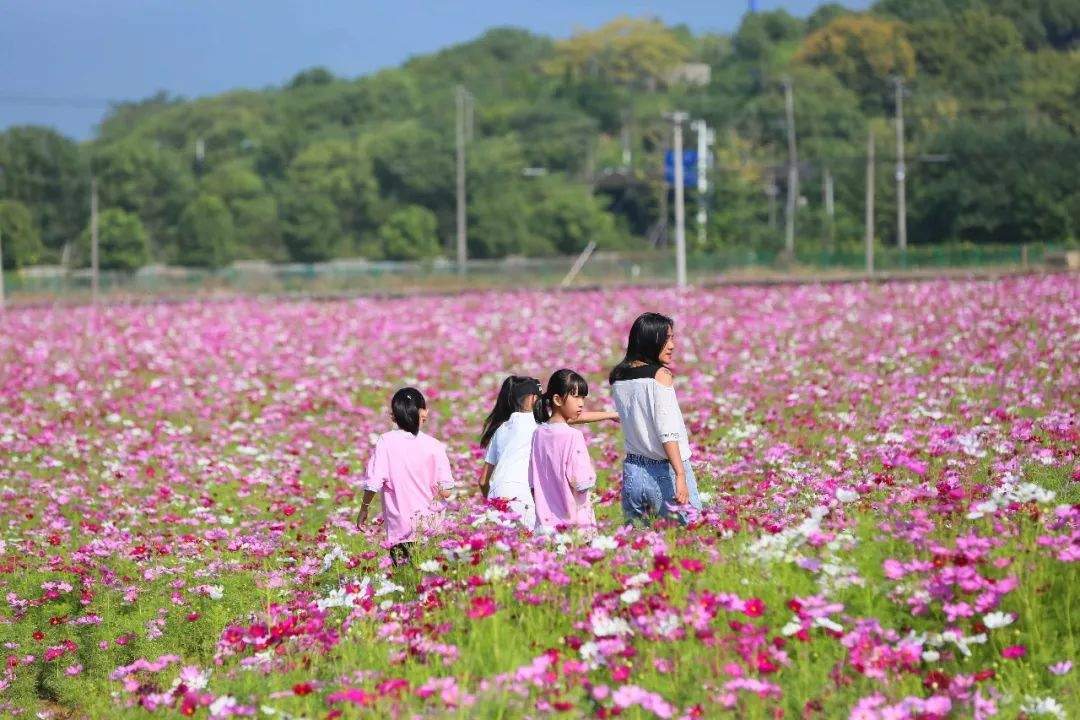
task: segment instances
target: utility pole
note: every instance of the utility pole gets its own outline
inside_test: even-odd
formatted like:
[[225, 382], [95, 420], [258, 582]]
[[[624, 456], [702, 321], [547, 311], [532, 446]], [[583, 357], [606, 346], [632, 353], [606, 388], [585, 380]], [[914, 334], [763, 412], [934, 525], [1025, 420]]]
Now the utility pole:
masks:
[[98, 199], [96, 179], [91, 179], [91, 278], [92, 302], [96, 306], [98, 302], [99, 284], [99, 247], [98, 224]]
[[5, 307], [5, 290], [4, 286], [3, 263], [2, 236], [2, 227], [0, 227], [0, 311], [3, 311]]
[[871, 129], [868, 136], [866, 174], [865, 226], [865, 238], [866, 272], [871, 275], [874, 271], [874, 203], [875, 145], [873, 129]]
[[709, 155], [709, 147], [713, 142], [713, 134], [708, 128], [705, 120], [696, 120], [692, 124], [697, 136], [697, 180], [698, 204], [696, 222], [697, 220], [697, 241], [699, 249], [704, 249], [707, 239], [707, 220], [706, 195], [708, 188], [707, 176]]
[[458, 85], [456, 89], [456, 152], [457, 174], [456, 178], [457, 244], [457, 266], [459, 275], [464, 275], [466, 270], [467, 256], [466, 196], [466, 166], [465, 147], [467, 136], [467, 124], [471, 126], [471, 122], [472, 106], [472, 98], [464, 86]]
[[895, 177], [897, 185], [897, 233], [898, 247], [902, 253], [906, 252], [907, 246], [906, 199], [906, 169], [904, 143], [903, 86], [903, 78], [895, 77], [896, 126], [896, 150], [897, 156]]
[[834, 202], [834, 189], [833, 178], [830, 168], [825, 168], [823, 180], [823, 192], [827, 226], [827, 246], [830, 253], [835, 249]]
[[788, 156], [788, 177], [785, 240], [785, 252], [789, 259], [793, 259], [794, 251], [795, 225], [795, 216], [798, 193], [798, 176], [796, 140], [794, 120], [794, 110], [793, 87], [790, 77], [786, 77], [782, 80], [785, 96], [785, 107], [787, 130]]
[[664, 114], [673, 124], [673, 164], [675, 191], [676, 247], [676, 263], [677, 285], [680, 289], [685, 287], [687, 283], [685, 241], [684, 173], [683, 164], [683, 131], [682, 124], [686, 121], [688, 116], [685, 112], [675, 112]]

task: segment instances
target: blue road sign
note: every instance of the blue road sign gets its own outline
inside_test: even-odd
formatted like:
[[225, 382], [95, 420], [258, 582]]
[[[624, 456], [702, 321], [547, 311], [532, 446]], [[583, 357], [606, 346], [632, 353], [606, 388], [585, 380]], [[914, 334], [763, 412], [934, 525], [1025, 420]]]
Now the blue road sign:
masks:
[[[683, 150], [683, 181], [684, 187], [689, 186], [696, 186], [697, 182], [697, 150]], [[670, 150], [665, 151], [664, 166], [665, 182], [670, 185], [674, 185], [674, 152]]]

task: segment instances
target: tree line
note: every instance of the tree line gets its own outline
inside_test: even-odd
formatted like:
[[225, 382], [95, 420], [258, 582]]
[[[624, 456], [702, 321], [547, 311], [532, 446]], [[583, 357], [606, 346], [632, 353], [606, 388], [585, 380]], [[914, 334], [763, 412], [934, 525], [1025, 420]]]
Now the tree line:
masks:
[[[793, 83], [803, 197], [796, 215], [800, 243], [824, 243], [826, 217], [817, 183], [827, 170], [835, 180], [835, 241], [854, 244], [862, 236], [864, 155], [869, 130], [878, 137], [878, 236], [884, 244], [895, 241], [892, 124], [897, 78], [905, 84], [910, 244], [1077, 242], [1080, 213], [1080, 0], [881, 0], [863, 13], [826, 3], [803, 19], [780, 11], [746, 14], [735, 33], [699, 33], [647, 19], [622, 18], [559, 41], [518, 29], [496, 28], [476, 39], [371, 75], [347, 80], [318, 67], [301, 72], [282, 87], [187, 100], [165, 94], [111, 107], [92, 140], [80, 144], [46, 127], [20, 126], [0, 133], [0, 216], [5, 268], [64, 261], [76, 266], [88, 263], [89, 184], [93, 176], [99, 192], [102, 267], [130, 270], [152, 262], [216, 268], [238, 259], [311, 262], [345, 256], [416, 261], [448, 254], [455, 228], [455, 86], [462, 83], [475, 98], [474, 131], [468, 145], [469, 252], [474, 258], [575, 253], [593, 239], [604, 249], [643, 249], [667, 206], [661, 159], [671, 132], [661, 113], [678, 108], [716, 128], [705, 246], [690, 233], [691, 249], [702, 252], [735, 246], [774, 248], [783, 243], [769, 195], [783, 191], [786, 133], [781, 77]], [[707, 84], [685, 82], [676, 73], [688, 63], [709, 67]]]

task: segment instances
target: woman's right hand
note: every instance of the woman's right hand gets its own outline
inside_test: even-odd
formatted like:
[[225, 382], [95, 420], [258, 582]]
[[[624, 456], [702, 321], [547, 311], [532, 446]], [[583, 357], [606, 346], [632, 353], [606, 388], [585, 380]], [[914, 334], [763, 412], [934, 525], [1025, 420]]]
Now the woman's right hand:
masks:
[[675, 479], [675, 498], [678, 504], [685, 505], [689, 502], [689, 493], [684, 474], [676, 474]]

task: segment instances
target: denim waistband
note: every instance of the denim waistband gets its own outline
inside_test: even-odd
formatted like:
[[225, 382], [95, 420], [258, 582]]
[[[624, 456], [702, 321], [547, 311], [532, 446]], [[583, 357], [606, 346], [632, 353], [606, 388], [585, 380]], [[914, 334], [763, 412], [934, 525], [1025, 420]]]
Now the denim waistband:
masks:
[[666, 465], [670, 462], [666, 459], [661, 460], [640, 455], [628, 453], [625, 459], [626, 463], [641, 465]]

